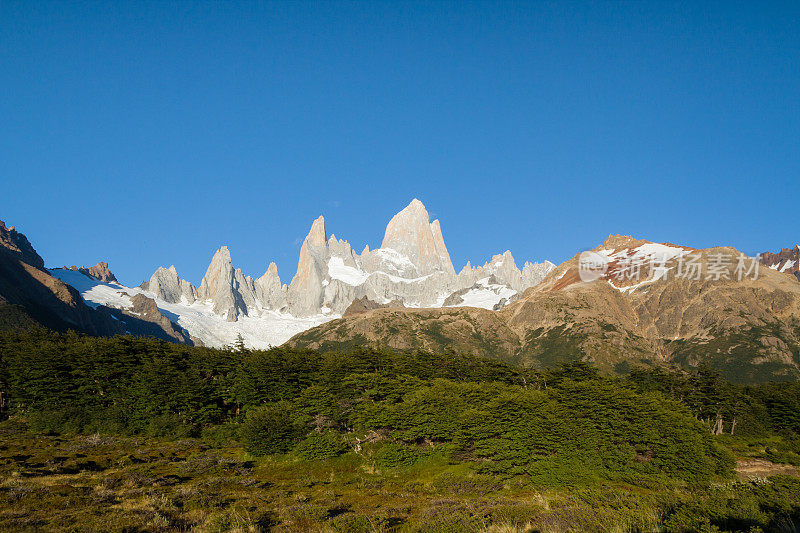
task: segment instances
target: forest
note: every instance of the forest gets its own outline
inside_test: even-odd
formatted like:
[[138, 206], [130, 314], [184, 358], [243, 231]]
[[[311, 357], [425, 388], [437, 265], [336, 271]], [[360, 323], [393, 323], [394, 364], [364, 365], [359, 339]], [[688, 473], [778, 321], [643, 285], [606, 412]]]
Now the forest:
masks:
[[[625, 376], [604, 376], [586, 362], [541, 371], [455, 353], [400, 353], [369, 348], [325, 353], [279, 347], [264, 351], [249, 350], [243, 344], [219, 350], [126, 336], [98, 338], [43, 329], [0, 333], [0, 500], [6, 499], [6, 511], [0, 511], [0, 524], [13, 529], [42, 527], [34, 499], [26, 502], [20, 479], [32, 481], [44, 475], [82, 476], [94, 493], [106, 474], [149, 466], [165, 475], [177, 475], [178, 483], [136, 487], [175, 500], [168, 510], [145, 505], [138, 515], [116, 510], [98, 511], [98, 528], [239, 530], [428, 531], [489, 530], [509, 526], [509, 531], [616, 530], [734, 531], [800, 527], [800, 383], [770, 383], [750, 386], [727, 383], [717, 373], [701, 366], [691, 373], [667, 367], [634, 368]], [[255, 476], [260, 485], [241, 494], [240, 490], [218, 490], [228, 501], [191, 511], [176, 489], [208, 481], [208, 475], [165, 474], [175, 464], [211, 454], [226, 454], [234, 471], [228, 481]], [[56, 455], [89, 439], [102, 443], [102, 467], [61, 472]], [[736, 464], [742, 460], [776, 466], [774, 477], [743, 477]], [[382, 501], [400, 498], [414, 504], [396, 509], [358, 507], [368, 492]], [[167, 447], [156, 457], [134, 459], [142, 446]], [[117, 502], [132, 498], [130, 490], [108, 488]], [[298, 501], [297, 493], [323, 491]], [[182, 453], [180, 462], [163, 458]]]

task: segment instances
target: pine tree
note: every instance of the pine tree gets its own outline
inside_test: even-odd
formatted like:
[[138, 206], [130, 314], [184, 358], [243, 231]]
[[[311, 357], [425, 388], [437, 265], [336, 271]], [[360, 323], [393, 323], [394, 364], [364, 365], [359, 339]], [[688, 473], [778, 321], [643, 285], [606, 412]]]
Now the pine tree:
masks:
[[236, 340], [234, 344], [234, 350], [239, 353], [243, 353], [248, 351], [247, 350], [243, 337], [241, 333], [238, 333], [237, 336]]

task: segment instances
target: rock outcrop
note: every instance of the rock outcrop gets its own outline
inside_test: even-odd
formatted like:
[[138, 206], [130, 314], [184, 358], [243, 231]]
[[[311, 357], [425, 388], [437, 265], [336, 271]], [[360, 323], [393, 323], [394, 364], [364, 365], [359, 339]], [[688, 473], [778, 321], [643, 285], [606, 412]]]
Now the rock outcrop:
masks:
[[97, 306], [94, 311], [113, 317], [116, 325], [122, 329], [121, 333], [158, 338], [167, 341], [188, 344], [202, 344], [195, 341], [186, 330], [170, 320], [158, 307], [155, 300], [140, 293], [131, 295], [123, 291], [119, 293], [129, 298], [131, 304], [127, 307]]
[[375, 302], [365, 296], [360, 298], [355, 299], [345, 311], [343, 315], [345, 317], [365, 313], [370, 310], [388, 308], [403, 308], [405, 307], [401, 301], [395, 300], [384, 304]]
[[83, 273], [105, 283], [118, 281], [110, 269], [107, 262], [99, 262], [95, 265], [87, 268], [83, 267], [79, 270]]
[[792, 273], [800, 282], [800, 244], [792, 248], [784, 248], [778, 253], [765, 252], [760, 255], [762, 263], [769, 268], [781, 272]]

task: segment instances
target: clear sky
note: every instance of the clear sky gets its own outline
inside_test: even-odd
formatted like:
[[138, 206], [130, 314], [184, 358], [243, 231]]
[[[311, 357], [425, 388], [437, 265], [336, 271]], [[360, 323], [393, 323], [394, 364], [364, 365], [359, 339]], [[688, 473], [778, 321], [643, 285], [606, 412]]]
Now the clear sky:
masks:
[[198, 283], [215, 249], [225, 243], [245, 274], [261, 275], [273, 259], [286, 283], [294, 273], [300, 244], [315, 216], [325, 214], [328, 232], [350, 241], [356, 249], [379, 246], [387, 220], [416, 196], [438, 217], [455, 266], [486, 261], [493, 254], [511, 248], [517, 261], [550, 259], [558, 263], [616, 233], [700, 247], [727, 244], [749, 253], [791, 246], [800, 241], [800, 3], [750, 2], [313, 2], [50, 2], [0, 0], [0, 218], [26, 233], [49, 266], [92, 264], [105, 259], [122, 282], [139, 284], [160, 265], [175, 264], [183, 278]]

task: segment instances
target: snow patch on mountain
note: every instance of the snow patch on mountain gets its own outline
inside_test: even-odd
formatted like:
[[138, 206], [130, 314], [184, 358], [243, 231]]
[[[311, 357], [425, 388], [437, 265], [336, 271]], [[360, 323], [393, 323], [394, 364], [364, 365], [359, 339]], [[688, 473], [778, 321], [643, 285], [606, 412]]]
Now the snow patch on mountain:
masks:
[[462, 302], [459, 306], [477, 307], [492, 310], [504, 299], [508, 300], [517, 294], [517, 292], [504, 285], [489, 283], [489, 277], [476, 281], [476, 287], [472, 288], [462, 296]]
[[65, 269], [52, 269], [49, 273], [76, 288], [89, 306], [93, 307], [104, 306], [114, 308], [131, 309], [131, 295], [142, 294], [154, 299], [158, 308], [166, 316], [188, 331], [192, 337], [211, 347], [220, 347], [224, 345], [232, 345], [241, 333], [246, 346], [256, 349], [264, 349], [281, 344], [296, 334], [338, 317], [338, 315], [322, 314], [299, 318], [275, 310], [261, 310], [258, 316], [241, 316], [235, 321], [228, 321], [225, 314], [215, 314], [212, 300], [198, 301], [190, 304], [185, 298], [179, 303], [171, 303], [159, 298], [152, 292], [136, 287], [127, 287], [117, 283], [104, 283], [86, 276], [82, 273]]
[[368, 279], [369, 274], [362, 271], [354, 267], [345, 265], [343, 259], [339, 257], [332, 257], [327, 261], [328, 273], [331, 279], [337, 279], [351, 286], [357, 286], [362, 284]]

